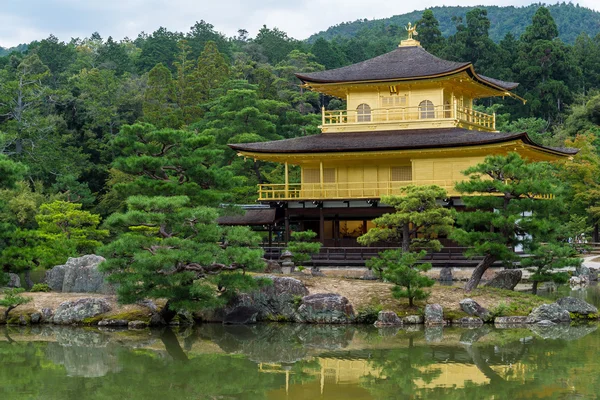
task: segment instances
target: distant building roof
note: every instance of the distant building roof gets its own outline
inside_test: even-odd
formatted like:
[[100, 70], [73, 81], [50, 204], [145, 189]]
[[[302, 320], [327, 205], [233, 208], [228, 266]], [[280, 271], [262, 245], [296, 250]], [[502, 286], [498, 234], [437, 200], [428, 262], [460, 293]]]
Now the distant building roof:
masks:
[[308, 153], [401, 150], [436, 148], [461, 147], [508, 142], [514, 140], [519, 140], [543, 150], [549, 150], [567, 155], [577, 154], [578, 149], [546, 147], [539, 145], [532, 141], [526, 133], [515, 133], [511, 134], [475, 131], [458, 128], [435, 128], [431, 129], [423, 129], [334, 133], [328, 133], [275, 141], [228, 145], [234, 150], [258, 153]]
[[221, 225], [270, 225], [274, 223], [276, 215], [276, 210], [271, 208], [267, 209], [246, 209], [244, 215], [234, 215], [222, 216], [217, 219], [217, 223]]
[[448, 75], [464, 71], [470, 74], [472, 78], [484, 84], [505, 90], [511, 90], [517, 87], [518, 83], [506, 82], [476, 74], [470, 62], [454, 62], [441, 59], [429, 53], [420, 46], [403, 46], [390, 52], [368, 60], [344, 67], [325, 71], [310, 73], [297, 73], [296, 76], [305, 83], [332, 83], [382, 81], [420, 79]]

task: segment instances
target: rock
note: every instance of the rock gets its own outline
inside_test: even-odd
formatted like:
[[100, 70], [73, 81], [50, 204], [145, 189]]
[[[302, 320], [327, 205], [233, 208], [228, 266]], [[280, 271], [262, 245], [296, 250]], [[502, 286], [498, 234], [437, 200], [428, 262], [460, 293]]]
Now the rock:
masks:
[[452, 324], [455, 325], [469, 327], [473, 327], [482, 326], [484, 322], [481, 318], [477, 317], [462, 317], [462, 318], [455, 320], [452, 321]]
[[13, 273], [8, 273], [9, 279], [8, 284], [7, 282], [7, 287], [12, 288], [20, 288], [21, 286], [20, 279], [18, 275]]
[[453, 280], [452, 268], [448, 267], [445, 267], [440, 270], [440, 275], [439, 280], [442, 282], [452, 282]]
[[65, 264], [57, 266], [46, 272], [46, 276], [45, 280], [52, 290], [67, 293], [90, 293], [115, 294], [115, 287], [105, 282], [105, 275], [98, 270], [98, 266], [105, 258], [95, 255], [86, 255], [78, 258], [69, 258]]
[[112, 310], [109, 304], [106, 300], [98, 298], [83, 298], [75, 301], [65, 302], [61, 303], [52, 317], [52, 321], [56, 324], [68, 324], [81, 323], [86, 319], [94, 317]]
[[373, 324], [377, 327], [394, 326], [402, 326], [402, 320], [398, 317], [396, 313], [392, 311], [380, 311], [378, 314], [378, 320]]
[[423, 324], [424, 322], [424, 317], [420, 315], [410, 315], [402, 318], [403, 325], [404, 324], [411, 324], [409, 325]]
[[583, 264], [581, 264], [581, 265], [577, 267], [575, 272], [578, 277], [588, 277], [590, 274], [590, 268]]
[[556, 303], [550, 304], [544, 304], [538, 307], [534, 308], [527, 318], [528, 323], [536, 323], [544, 320], [548, 320], [554, 322], [569, 322], [571, 318], [568, 311], [564, 309]]
[[98, 322], [98, 326], [101, 327], [123, 327], [128, 326], [129, 321], [121, 319], [105, 319]]
[[297, 322], [316, 323], [345, 324], [354, 322], [355, 315], [353, 308], [348, 299], [338, 294], [332, 293], [320, 293], [309, 295], [302, 298], [302, 302], [297, 311]]
[[587, 276], [574, 276], [570, 278], [569, 283], [571, 286], [586, 285], [587, 283]]
[[485, 285], [486, 287], [490, 287], [509, 290], [513, 290], [520, 281], [522, 277], [522, 271], [518, 269], [511, 269], [509, 270], [505, 270], [498, 272], [494, 278]]
[[444, 321], [443, 320], [443, 308], [438, 304], [427, 304], [425, 308], [424, 321], [426, 326], [443, 325]]
[[312, 267], [310, 273], [311, 271], [311, 276], [316, 277], [325, 277], [325, 274], [317, 267]]
[[459, 303], [462, 310], [469, 315], [478, 317], [484, 321], [487, 321], [491, 319], [490, 311], [480, 305], [474, 300], [470, 298], [468, 298], [460, 301]]
[[41, 322], [51, 322], [51, 320], [53, 316], [53, 310], [49, 308], [42, 308], [41, 313]]
[[564, 297], [557, 300], [556, 303], [561, 307], [571, 313], [579, 314], [585, 316], [598, 313], [598, 309], [594, 306], [580, 299], [572, 297]]
[[589, 280], [594, 282], [598, 281], [599, 274], [599, 270], [595, 268], [590, 268], [589, 271]]
[[41, 322], [42, 318], [42, 317], [41, 313], [36, 312], [36, 313], [31, 314], [30, 320], [31, 322], [31, 324], [38, 324]]
[[524, 316], [509, 316], [505, 317], [496, 317], [494, 320], [494, 325], [504, 327], [504, 325], [518, 325], [527, 324], [528, 322], [528, 318], [530, 317]]
[[238, 325], [253, 324], [257, 323], [257, 318], [259, 311], [257, 308], [245, 306], [241, 306], [236, 308], [225, 316], [223, 323], [226, 324]]
[[128, 324], [128, 328], [134, 330], [140, 329], [144, 329], [148, 327], [148, 323], [147, 323], [143, 321], [135, 320], [137, 321], [130, 321]]
[[548, 320], [543, 320], [536, 323], [537, 326], [547, 327], [554, 326], [557, 324], [553, 322]]
[[25, 315], [20, 315], [19, 318], [19, 324], [22, 325], [27, 325], [29, 324], [29, 320], [27, 319]]
[[378, 278], [371, 269], [367, 269], [360, 279], [365, 280], [377, 280]]
[[266, 264], [266, 266], [264, 272], [267, 273], [276, 273], [281, 274], [282, 272], [282, 268], [280, 264], [276, 261], [275, 260], [271, 260], [263, 259]]
[[141, 305], [140, 306], [148, 308], [149, 310], [153, 312], [153, 313], [158, 312], [158, 308], [157, 306], [152, 300], [148, 299], [144, 299], [144, 300], [139, 301], [135, 304]]

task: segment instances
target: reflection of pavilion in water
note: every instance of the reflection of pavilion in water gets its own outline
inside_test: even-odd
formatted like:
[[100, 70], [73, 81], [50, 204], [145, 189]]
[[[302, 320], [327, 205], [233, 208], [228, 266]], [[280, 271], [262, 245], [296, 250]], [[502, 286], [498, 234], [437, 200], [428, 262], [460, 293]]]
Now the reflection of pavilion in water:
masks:
[[[302, 373], [316, 377], [315, 381], [307, 383], [289, 383], [294, 372], [290, 366], [276, 363], [259, 363], [259, 371], [263, 373], [285, 374], [285, 392], [288, 397], [294, 399], [297, 392], [306, 398], [307, 392], [316, 395], [314, 391], [319, 390], [320, 396], [324, 394], [328, 385], [335, 385], [336, 398], [344, 399], [344, 391], [340, 389], [343, 385], [352, 386], [352, 395], [356, 397], [356, 389], [366, 377], [385, 379], [381, 369], [373, 366], [371, 360], [358, 358], [354, 359], [327, 357], [314, 357], [309, 361], [316, 361], [321, 367], [317, 369], [307, 368], [302, 370]], [[526, 374], [526, 366], [521, 363], [512, 363], [487, 366], [490, 370], [484, 371], [480, 365], [456, 362], [450, 362], [446, 360], [418, 368], [425, 375], [436, 371], [435, 378], [426, 381], [422, 378], [417, 378], [414, 382], [415, 387], [419, 389], [448, 388], [464, 388], [467, 384], [474, 385], [488, 385], [494, 377], [490, 377], [490, 372], [505, 380], [524, 381]], [[272, 393], [274, 400], [282, 392], [283, 388]], [[329, 391], [327, 398], [332, 399]]]

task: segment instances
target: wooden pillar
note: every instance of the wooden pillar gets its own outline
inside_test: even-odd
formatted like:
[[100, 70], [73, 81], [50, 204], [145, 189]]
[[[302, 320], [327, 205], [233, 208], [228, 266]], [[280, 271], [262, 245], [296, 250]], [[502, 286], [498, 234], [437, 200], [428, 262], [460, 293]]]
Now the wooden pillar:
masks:
[[325, 231], [324, 224], [324, 211], [322, 207], [320, 208], [319, 209], [319, 215], [320, 219], [319, 224], [319, 234], [321, 243], [325, 244], [324, 243], [324, 235]]
[[324, 162], [320, 161], [320, 183], [321, 193], [320, 198], [324, 198], [324, 172], [323, 163]]
[[592, 235], [592, 240], [595, 244], [596, 243], [600, 242], [599, 228], [599, 224], [597, 223], [593, 225], [595, 226], [594, 227]]
[[338, 247], [340, 243], [339, 230], [339, 216], [337, 213], [334, 217], [333, 224], [333, 233], [335, 246]]
[[289, 163], [285, 162], [285, 198], [290, 198], [289, 193], [289, 175], [288, 164]]
[[272, 247], [273, 231], [273, 226], [274, 225], [270, 224], [268, 226], [268, 246], [271, 247]]
[[284, 223], [284, 231], [285, 229], [284, 236], [284, 240], [287, 244], [289, 242], [290, 238], [290, 233], [289, 214], [287, 207], [285, 210]]
[[362, 230], [363, 234], [366, 234], [367, 232], [367, 221], [365, 220], [361, 221], [363, 222]]

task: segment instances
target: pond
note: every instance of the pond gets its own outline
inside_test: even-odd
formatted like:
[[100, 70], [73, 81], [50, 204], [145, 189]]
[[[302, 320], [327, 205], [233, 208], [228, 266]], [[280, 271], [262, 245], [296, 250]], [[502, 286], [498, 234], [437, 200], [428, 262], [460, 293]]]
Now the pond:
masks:
[[450, 399], [595, 398], [600, 380], [600, 332], [595, 324], [544, 328], [498, 329], [488, 326], [475, 329], [443, 328], [380, 329], [358, 326], [315, 326], [295, 324], [264, 324], [252, 326], [225, 326], [218, 324], [205, 324], [194, 328], [133, 331], [106, 330], [49, 326], [27, 327], [0, 327], [0, 399], [18, 400], [23, 399], [66, 400], [71, 399], [176, 400], [193, 399], [389, 399], [417, 398]]

